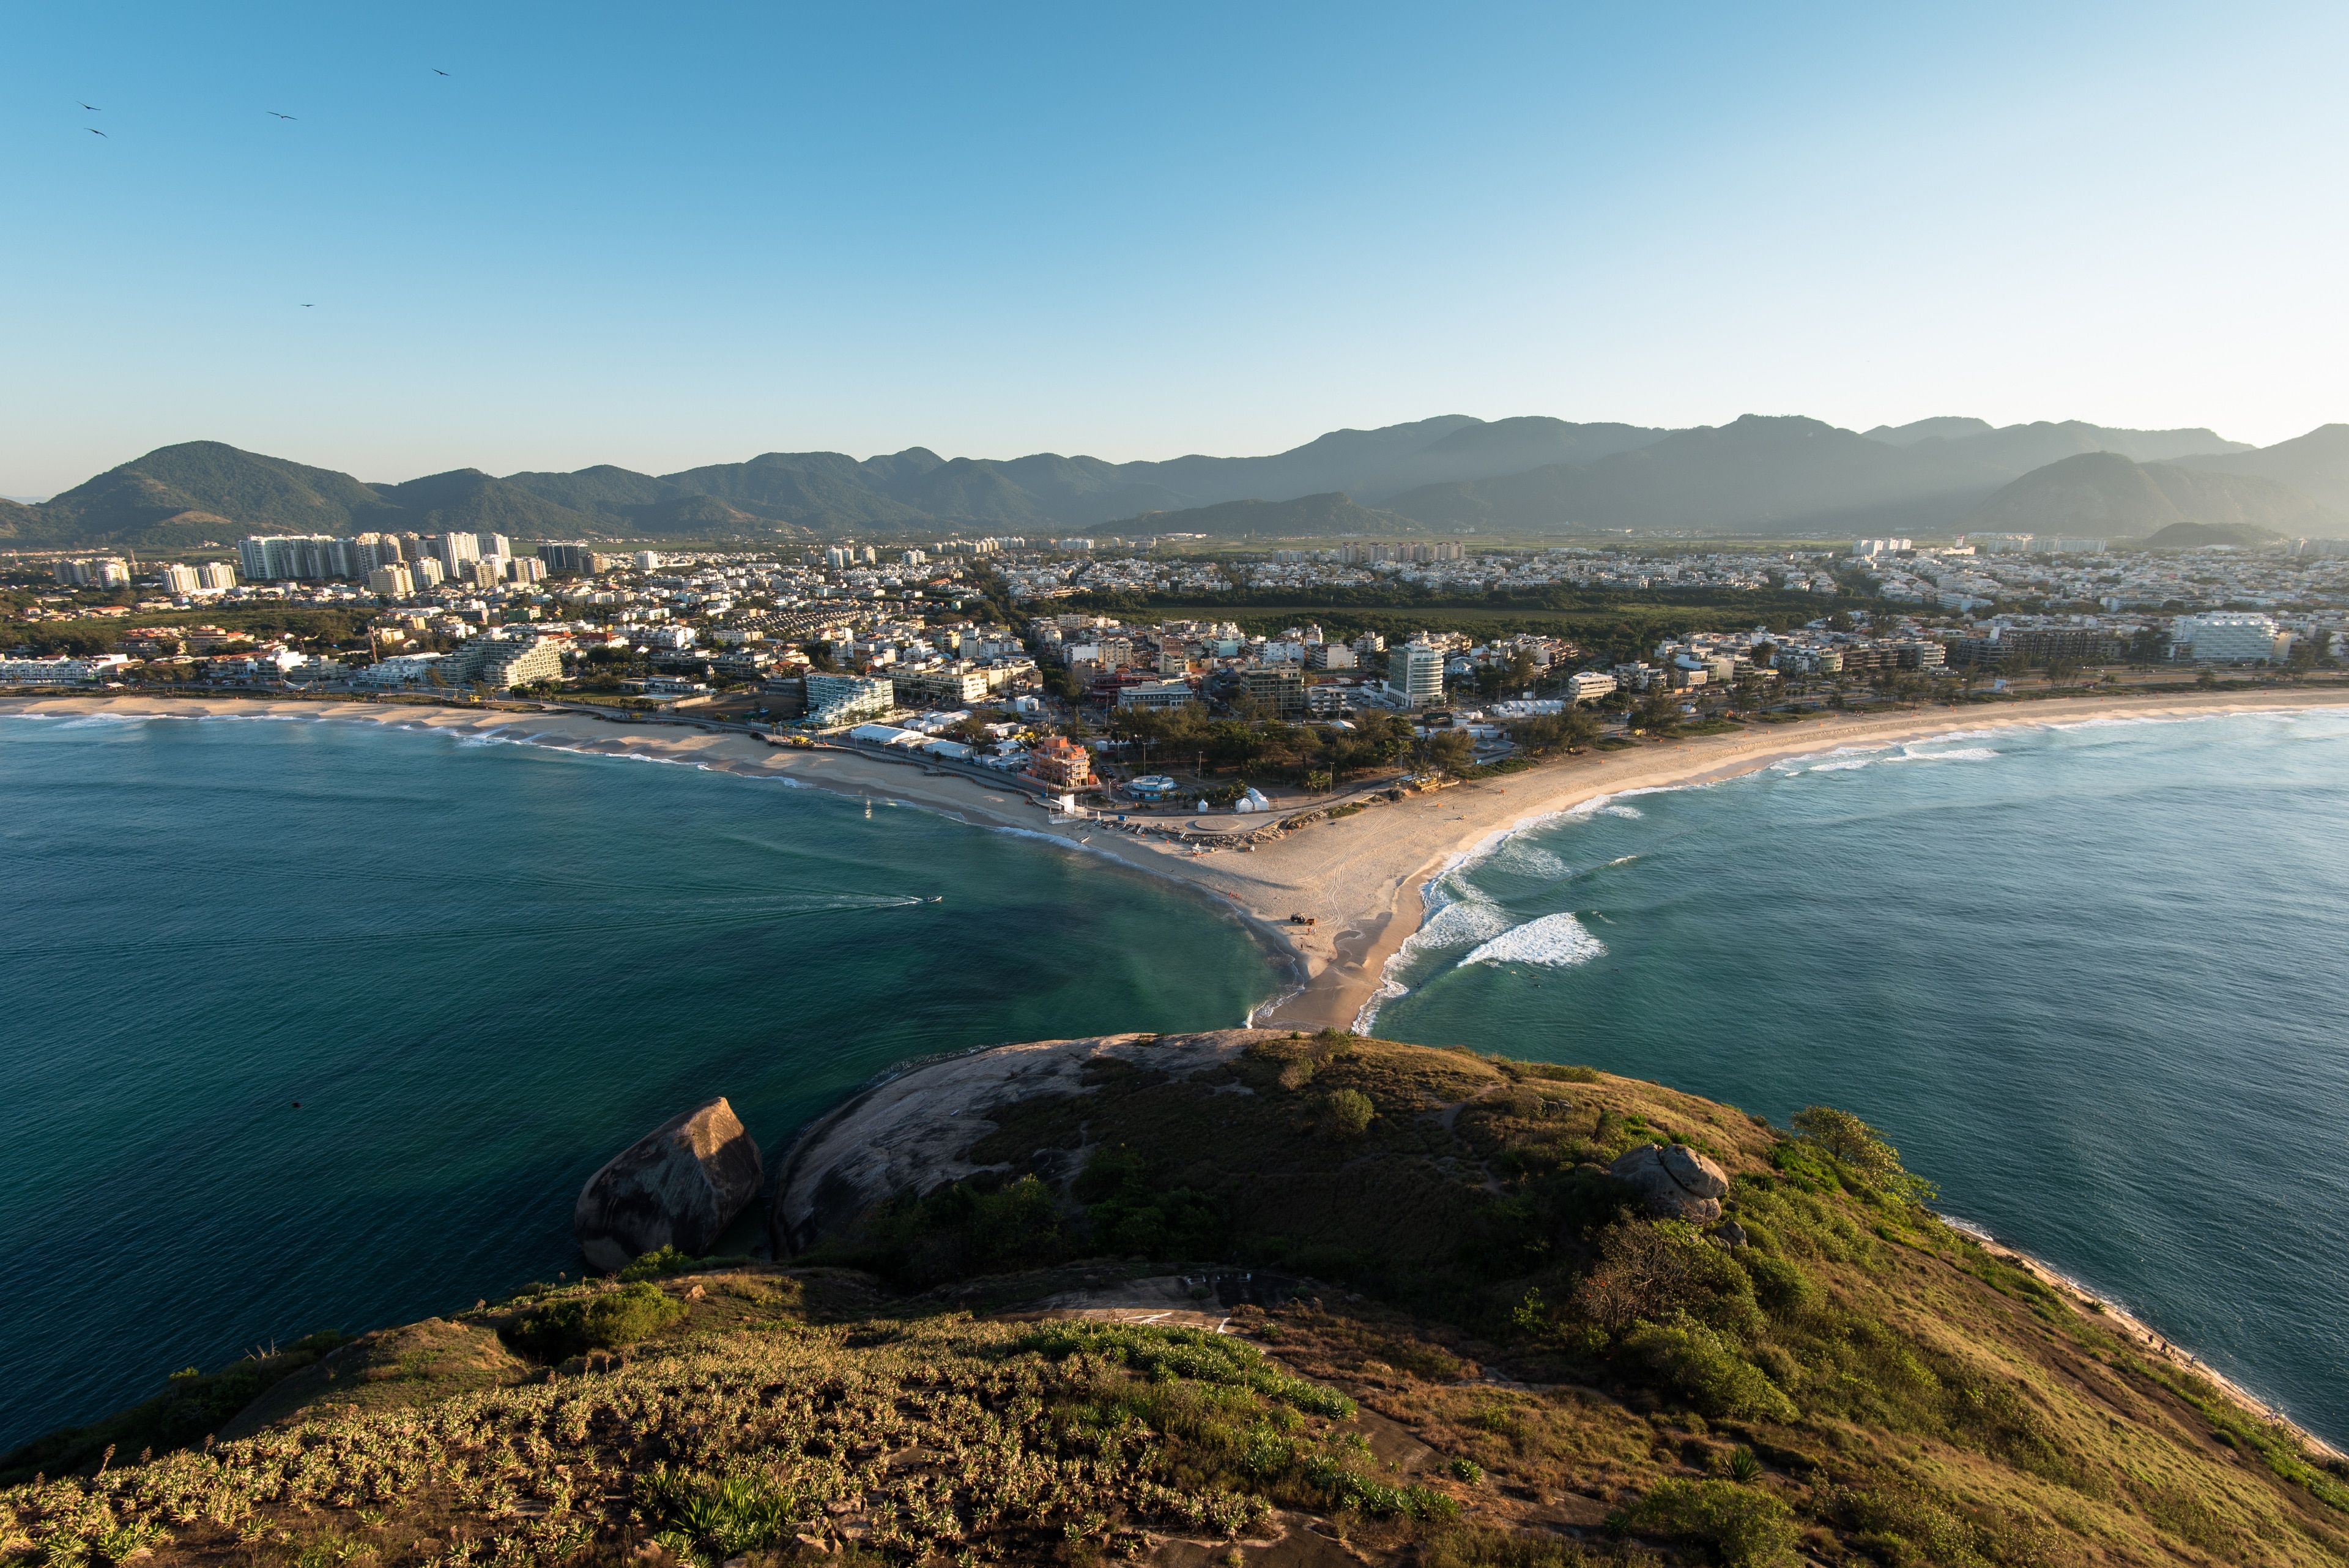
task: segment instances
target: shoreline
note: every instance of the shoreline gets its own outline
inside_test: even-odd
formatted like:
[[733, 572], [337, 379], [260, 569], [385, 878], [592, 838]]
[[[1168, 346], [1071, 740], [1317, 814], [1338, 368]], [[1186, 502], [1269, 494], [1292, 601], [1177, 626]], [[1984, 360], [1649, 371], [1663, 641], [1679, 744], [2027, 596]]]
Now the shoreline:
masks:
[[[761, 737], [682, 726], [615, 722], [578, 711], [511, 712], [450, 706], [238, 697], [28, 696], [0, 698], [0, 715], [217, 717], [371, 722], [595, 754], [685, 763], [856, 797], [890, 799], [978, 826], [1055, 842], [1198, 889], [1237, 917], [1283, 972], [1280, 987], [1244, 1020], [1248, 1026], [1365, 1028], [1390, 991], [1388, 970], [1426, 917], [1425, 886], [1514, 834], [1609, 795], [1702, 785], [1744, 775], [1795, 757], [2004, 728], [2121, 721], [2162, 722], [2266, 711], [2349, 707], [2349, 688], [2044, 700], [1964, 710], [1928, 709], [1895, 715], [1829, 716], [1552, 761], [1525, 773], [1454, 784], [1309, 826], [1251, 846], [1195, 853], [1093, 820], [1057, 820], [1025, 791], [848, 752], [775, 746]], [[1292, 913], [1315, 919], [1313, 929], [1290, 924]]]
[[[856, 797], [879, 796], [979, 826], [1058, 843], [1195, 888], [1234, 915], [1286, 972], [1279, 992], [1250, 1012], [1244, 1027], [1351, 1028], [1381, 997], [1387, 967], [1423, 922], [1425, 885], [1514, 835], [1609, 795], [1721, 783], [1786, 759], [2006, 728], [2119, 722], [2172, 722], [2240, 714], [2349, 708], [2349, 691], [2298, 691], [2027, 702], [1985, 711], [1938, 709], [1893, 715], [1828, 717], [1567, 759], [1525, 773], [1452, 786], [1295, 832], [1245, 852], [1226, 849], [1198, 857], [1088, 821], [1056, 821], [1021, 791], [851, 753], [779, 747], [753, 736], [674, 726], [611, 723], [587, 714], [238, 697], [0, 696], [0, 715], [358, 722], [581, 753], [694, 765]], [[2086, 1316], [2104, 1319], [2139, 1352], [2206, 1382], [2218, 1397], [2320, 1455], [2344, 1452], [2084, 1284], [1977, 1229], [1959, 1223], [1988, 1250], [2026, 1270]], [[1311, 932], [1286, 924], [1285, 909], [1317, 914], [1321, 925]], [[820, 1126], [874, 1086], [870, 1085], [810, 1123]]]
[[2264, 1424], [2288, 1433], [2302, 1450], [2328, 1458], [2344, 1458], [2344, 1450], [2307, 1429], [2283, 1412], [2152, 1328], [2128, 1310], [2040, 1260], [2004, 1242], [1976, 1225], [1943, 1216], [1944, 1222], [1977, 1241], [1988, 1254], [2015, 1265], [2057, 1293], [2083, 1316], [2103, 1320], [2117, 1328], [2137, 1352], [2208, 1383], [2218, 1398], [2233, 1406]]

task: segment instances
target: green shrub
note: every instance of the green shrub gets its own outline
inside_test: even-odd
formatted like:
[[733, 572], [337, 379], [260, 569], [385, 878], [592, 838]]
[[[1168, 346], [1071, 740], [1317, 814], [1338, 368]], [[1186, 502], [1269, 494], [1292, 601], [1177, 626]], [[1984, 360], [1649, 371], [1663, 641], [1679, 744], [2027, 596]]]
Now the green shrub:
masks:
[[1444, 1467], [1447, 1473], [1456, 1480], [1471, 1485], [1479, 1483], [1483, 1480], [1484, 1472], [1482, 1466], [1473, 1459], [1464, 1455], [1454, 1457]]
[[1787, 1504], [1766, 1491], [1724, 1480], [1663, 1480], [1637, 1503], [1609, 1519], [1610, 1529], [1701, 1542], [1713, 1548], [1729, 1568], [1763, 1568], [1785, 1557], [1797, 1535]]
[[1373, 1104], [1367, 1096], [1355, 1090], [1340, 1089], [1329, 1096], [1323, 1104], [1331, 1126], [1340, 1136], [1359, 1137], [1365, 1131], [1377, 1114]]
[[1775, 1317], [1795, 1317], [1816, 1308], [1823, 1298], [1816, 1285], [1800, 1267], [1785, 1258], [1757, 1252], [1739, 1260], [1753, 1282], [1757, 1298]]
[[662, 1464], [639, 1480], [638, 1492], [661, 1521], [654, 1539], [683, 1561], [701, 1568], [773, 1545], [786, 1537], [795, 1521], [815, 1515], [822, 1508], [819, 1499], [779, 1488], [763, 1476], [738, 1475], [712, 1480]]
[[1526, 1063], [1518, 1064], [1517, 1071], [1520, 1076], [1557, 1082], [1596, 1083], [1603, 1081], [1604, 1075], [1596, 1069], [1586, 1065]]
[[1714, 1330], [1685, 1317], [1669, 1324], [1644, 1324], [1624, 1338], [1624, 1349], [1645, 1363], [1661, 1381], [1705, 1415], [1713, 1418], [1791, 1421], [1798, 1413], [1792, 1400], [1759, 1369], [1743, 1357], [1734, 1343]]
[[647, 1339], [683, 1316], [684, 1307], [650, 1282], [639, 1281], [606, 1292], [551, 1301], [502, 1331], [503, 1337], [518, 1350], [541, 1361], [554, 1362], [591, 1350], [609, 1348]]
[[1161, 1329], [1077, 1320], [1043, 1324], [1014, 1343], [1016, 1350], [1039, 1354], [1055, 1361], [1083, 1353], [1117, 1362], [1150, 1379], [1177, 1378], [1244, 1388], [1306, 1412], [1343, 1419], [1354, 1415], [1355, 1403], [1347, 1396], [1296, 1377], [1265, 1358], [1256, 1347], [1240, 1339], [1191, 1329]]
[[1443, 1522], [1458, 1520], [1461, 1511], [1456, 1501], [1443, 1493], [1420, 1486], [1396, 1487], [1360, 1474], [1331, 1456], [1317, 1455], [1303, 1466], [1306, 1480], [1327, 1494], [1331, 1510], [1349, 1508], [1377, 1516]]
[[624, 1282], [655, 1280], [683, 1272], [696, 1265], [697, 1260], [670, 1245], [637, 1256], [620, 1271], [619, 1277]]
[[1057, 1196], [1033, 1174], [1007, 1183], [984, 1173], [919, 1196], [902, 1194], [887, 1202], [869, 1223], [862, 1242], [819, 1250], [818, 1256], [880, 1272], [900, 1285], [920, 1288], [967, 1276], [1051, 1266], [1076, 1255], [1080, 1249]]
[[1097, 1151], [1072, 1186], [1073, 1195], [1087, 1204], [1086, 1220], [1096, 1251], [1117, 1256], [1141, 1255], [1155, 1259], [1210, 1259], [1221, 1256], [1229, 1223], [1220, 1201], [1190, 1187], [1171, 1187], [1155, 1179], [1143, 1158], [1123, 1146]]

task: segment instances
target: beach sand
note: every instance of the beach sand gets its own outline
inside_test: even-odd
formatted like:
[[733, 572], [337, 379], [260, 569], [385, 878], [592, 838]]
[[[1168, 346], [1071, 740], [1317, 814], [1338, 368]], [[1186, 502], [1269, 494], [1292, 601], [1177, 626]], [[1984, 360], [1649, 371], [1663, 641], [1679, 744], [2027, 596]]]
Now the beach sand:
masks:
[[[1254, 845], [1196, 855], [1171, 842], [1120, 830], [1112, 820], [1057, 820], [1024, 791], [843, 751], [776, 746], [759, 737], [673, 724], [616, 722], [573, 711], [533, 712], [326, 700], [111, 695], [0, 698], [0, 713], [195, 715], [348, 721], [478, 734], [591, 753], [640, 756], [916, 805], [984, 826], [1018, 828], [1195, 888], [1236, 910], [1290, 971], [1290, 986], [1255, 1013], [1251, 1023], [1298, 1028], [1353, 1027], [1382, 985], [1386, 966], [1422, 922], [1423, 885], [1458, 860], [1514, 830], [1612, 794], [1720, 781], [1798, 756], [2019, 725], [2074, 724], [2102, 720], [2168, 720], [2349, 704], [2349, 688], [2065, 699], [1863, 716], [1835, 715], [1560, 759], [1527, 771], [1413, 795]], [[1289, 923], [1292, 914], [1314, 919], [1311, 929]]]

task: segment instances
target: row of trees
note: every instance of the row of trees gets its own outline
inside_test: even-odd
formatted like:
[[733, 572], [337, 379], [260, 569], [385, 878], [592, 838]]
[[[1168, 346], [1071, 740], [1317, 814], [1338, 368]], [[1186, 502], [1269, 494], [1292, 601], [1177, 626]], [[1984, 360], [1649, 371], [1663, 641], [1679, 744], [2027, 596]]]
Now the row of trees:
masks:
[[1359, 714], [1352, 729], [1240, 719], [1216, 719], [1196, 702], [1171, 710], [1113, 708], [1106, 721], [1112, 738], [1141, 744], [1145, 763], [1154, 755], [1171, 765], [1186, 760], [1211, 773], [1253, 773], [1325, 788], [1371, 772], [1396, 765], [1413, 751], [1411, 722], [1398, 714]]

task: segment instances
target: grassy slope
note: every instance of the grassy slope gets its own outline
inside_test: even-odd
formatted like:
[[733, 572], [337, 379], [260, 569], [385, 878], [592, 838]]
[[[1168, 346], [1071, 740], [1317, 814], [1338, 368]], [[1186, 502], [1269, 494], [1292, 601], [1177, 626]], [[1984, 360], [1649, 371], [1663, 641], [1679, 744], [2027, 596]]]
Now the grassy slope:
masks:
[[[2349, 1491], [2282, 1440], [1855, 1168], [1728, 1108], [1629, 1079], [1334, 1036], [1265, 1041], [1235, 1065], [1188, 1082], [1112, 1067], [1090, 1096], [1026, 1104], [990, 1139], [1011, 1180], [894, 1208], [836, 1249], [893, 1277], [819, 1265], [688, 1272], [624, 1298], [611, 1283], [532, 1292], [493, 1308], [374, 1335], [284, 1376], [206, 1451], [94, 1470], [98, 1430], [75, 1444], [74, 1476], [0, 1493], [0, 1540], [57, 1565], [128, 1558], [312, 1568], [367, 1555], [388, 1564], [616, 1561], [638, 1551], [761, 1562], [803, 1552], [799, 1535], [896, 1560], [1079, 1561], [1153, 1551], [1160, 1561], [1204, 1562], [1235, 1535], [1247, 1562], [1342, 1562], [1304, 1520], [1378, 1561], [1540, 1563], [1661, 1549], [1693, 1560], [1910, 1563], [2349, 1563]], [[1009, 1318], [1017, 1304], [1185, 1262], [1252, 1262], [1272, 1303], [1234, 1310], [1235, 1337]], [[1731, 1210], [1753, 1240], [1736, 1253], [1630, 1214], [1619, 1189], [1576, 1167], [1661, 1137], [1706, 1148], [1737, 1179]], [[1037, 1152], [1082, 1140], [1095, 1148], [1086, 1221], [1015, 1178]], [[631, 1346], [549, 1344], [543, 1326], [600, 1303]], [[1364, 1096], [1378, 1114], [1357, 1134], [1332, 1114], [1339, 1092]]]

